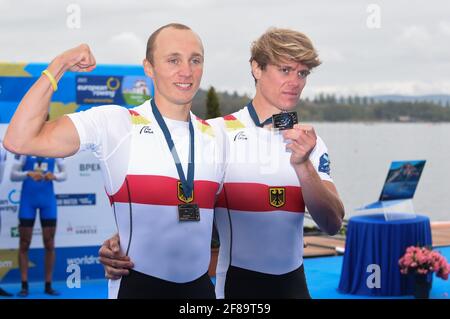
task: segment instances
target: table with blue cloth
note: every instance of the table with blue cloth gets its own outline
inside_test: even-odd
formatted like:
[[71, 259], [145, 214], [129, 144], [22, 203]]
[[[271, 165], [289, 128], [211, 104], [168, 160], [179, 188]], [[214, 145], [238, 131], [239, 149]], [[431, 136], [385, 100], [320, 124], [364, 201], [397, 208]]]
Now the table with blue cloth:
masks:
[[[412, 295], [414, 291], [414, 275], [401, 275], [398, 262], [409, 246], [432, 246], [432, 240], [430, 222], [428, 217], [418, 215], [414, 218], [389, 221], [385, 220], [384, 213], [351, 217], [349, 221], [347, 231], [346, 243], [341, 275], [338, 291], [342, 293], [371, 296], [393, 296]], [[376, 267], [370, 265], [378, 265], [380, 270], [380, 283], [379, 288], [369, 284], [372, 280]], [[429, 276], [430, 281], [433, 276]]]

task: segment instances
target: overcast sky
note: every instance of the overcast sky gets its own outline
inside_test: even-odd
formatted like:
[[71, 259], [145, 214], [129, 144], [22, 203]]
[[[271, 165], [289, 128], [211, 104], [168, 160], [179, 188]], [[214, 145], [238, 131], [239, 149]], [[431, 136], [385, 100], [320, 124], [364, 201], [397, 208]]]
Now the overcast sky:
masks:
[[[29, 62], [47, 62], [63, 51], [84, 42], [89, 44], [99, 64], [140, 64], [145, 54], [145, 47], [148, 36], [159, 26], [172, 22], [180, 22], [191, 26], [202, 38], [205, 48], [205, 70], [201, 88], [208, 88], [211, 84], [218, 89], [253, 94], [253, 83], [248, 62], [250, 44], [270, 26], [294, 28], [307, 34], [312, 40], [323, 63], [311, 74], [303, 96], [313, 96], [319, 92], [333, 92], [338, 95], [355, 94], [446, 94], [450, 92], [450, 5], [447, 0], [429, 1], [377, 1], [355, 0], [348, 1], [250, 0], [150, 0], [146, 1], [130, 0], [123, 1], [105, 0], [72, 1], [58, 0], [36, 0], [32, 1], [0, 0], [0, 61]], [[80, 20], [76, 19], [78, 7]], [[79, 20], [79, 28], [74, 27]]]

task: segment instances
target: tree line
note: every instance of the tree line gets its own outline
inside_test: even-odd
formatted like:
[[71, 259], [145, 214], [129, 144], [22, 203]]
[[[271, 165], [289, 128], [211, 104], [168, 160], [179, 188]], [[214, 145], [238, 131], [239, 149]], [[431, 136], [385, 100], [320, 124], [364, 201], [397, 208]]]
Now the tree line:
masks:
[[[338, 97], [331, 95], [320, 94], [312, 99], [301, 99], [296, 108], [301, 121], [351, 122], [352, 121], [359, 122], [363, 121], [378, 122], [450, 122], [450, 107], [445, 107], [435, 103], [422, 101], [412, 102], [384, 101], [379, 101], [372, 97], [362, 97], [358, 96]], [[231, 94], [227, 92], [217, 92], [212, 86], [208, 91], [200, 89], [193, 101], [193, 112], [199, 116], [206, 119], [229, 114], [234, 112], [245, 106], [252, 99], [248, 96], [244, 95], [240, 95], [236, 92]]]

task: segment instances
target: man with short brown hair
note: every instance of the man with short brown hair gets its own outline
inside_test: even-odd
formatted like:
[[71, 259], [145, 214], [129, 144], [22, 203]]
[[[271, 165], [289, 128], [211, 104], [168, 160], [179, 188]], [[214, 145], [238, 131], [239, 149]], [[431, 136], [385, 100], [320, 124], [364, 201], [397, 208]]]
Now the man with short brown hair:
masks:
[[95, 68], [95, 59], [88, 46], [84, 44], [63, 53], [55, 58], [22, 100], [13, 117], [6, 133], [4, 144], [6, 148], [15, 153], [57, 157], [66, 157], [82, 150], [91, 150], [100, 161], [106, 190], [112, 204], [118, 231], [122, 238], [120, 250], [132, 259], [135, 265], [129, 276], [109, 282], [109, 297], [117, 298], [215, 298], [214, 288], [207, 272], [210, 260], [210, 242], [213, 220], [213, 206], [223, 178], [223, 169], [221, 160], [223, 149], [214, 135], [214, 131], [208, 124], [191, 113], [192, 100], [199, 87], [203, 72], [204, 51], [200, 38], [189, 27], [178, 24], [169, 24], [159, 29], [150, 37], [147, 58], [142, 61], [146, 75], [153, 79], [155, 90], [154, 98], [131, 110], [117, 105], [106, 105], [92, 108], [87, 111], [70, 114], [55, 121], [44, 123], [52, 94], [57, 88], [57, 82], [66, 71], [88, 72]]

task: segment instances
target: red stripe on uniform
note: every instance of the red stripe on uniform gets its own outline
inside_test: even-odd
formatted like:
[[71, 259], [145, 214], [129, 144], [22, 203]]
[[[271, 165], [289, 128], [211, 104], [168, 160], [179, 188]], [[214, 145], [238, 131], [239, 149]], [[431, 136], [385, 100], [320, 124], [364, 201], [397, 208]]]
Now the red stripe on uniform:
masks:
[[207, 126], [211, 126], [210, 125], [207, 121], [200, 118], [196, 116], [196, 119], [201, 123]]
[[[143, 204], [171, 206], [175, 206], [184, 203], [178, 199], [177, 192], [178, 180], [174, 178], [162, 176], [144, 175], [127, 175], [129, 191], [125, 180], [118, 192], [109, 196], [111, 202], [127, 203], [131, 200], [132, 203]], [[215, 182], [199, 180], [201, 181], [194, 181], [194, 198], [192, 202], [198, 204], [200, 208], [213, 209], [219, 184]], [[130, 199], [128, 193], [130, 193]]]
[[236, 117], [230, 114], [230, 115], [223, 116], [223, 119], [227, 121], [234, 120], [236, 120]]
[[[271, 186], [263, 184], [253, 183], [225, 183], [224, 188], [219, 195], [216, 206], [226, 208], [228, 203], [228, 209], [255, 212], [280, 211], [284, 211], [300, 213], [304, 213], [305, 209], [305, 206], [302, 194], [301, 187], [297, 186]], [[269, 187], [280, 187], [285, 189], [285, 203], [280, 207], [275, 207], [270, 204], [270, 200]]]

